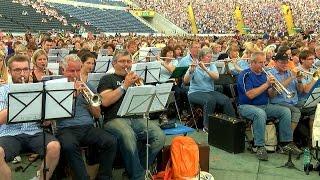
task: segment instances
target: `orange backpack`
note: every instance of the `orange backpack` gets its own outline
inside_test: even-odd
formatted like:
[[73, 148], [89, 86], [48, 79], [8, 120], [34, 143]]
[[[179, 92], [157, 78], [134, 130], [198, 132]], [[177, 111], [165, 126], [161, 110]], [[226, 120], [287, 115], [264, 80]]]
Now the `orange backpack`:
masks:
[[187, 179], [194, 178], [198, 175], [200, 171], [199, 162], [199, 151], [198, 146], [194, 140], [190, 137], [186, 136], [176, 136], [172, 141], [171, 148], [170, 146], [171, 156], [164, 172], [160, 172], [160, 174], [162, 174], [164, 180], [182, 180]]

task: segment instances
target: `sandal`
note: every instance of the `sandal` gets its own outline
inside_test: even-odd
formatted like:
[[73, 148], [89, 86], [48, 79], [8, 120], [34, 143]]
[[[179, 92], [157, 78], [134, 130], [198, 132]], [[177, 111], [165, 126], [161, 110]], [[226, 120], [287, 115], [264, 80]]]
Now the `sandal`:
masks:
[[33, 162], [37, 160], [39, 158], [39, 154], [31, 154], [28, 158], [29, 163], [30, 162]]

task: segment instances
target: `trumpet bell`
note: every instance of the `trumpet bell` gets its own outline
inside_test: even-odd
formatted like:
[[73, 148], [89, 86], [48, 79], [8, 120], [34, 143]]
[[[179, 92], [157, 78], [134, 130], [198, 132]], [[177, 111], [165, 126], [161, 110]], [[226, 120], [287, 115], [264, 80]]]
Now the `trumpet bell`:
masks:
[[91, 97], [90, 102], [91, 106], [95, 107], [99, 107], [102, 103], [102, 98], [100, 94], [95, 94]]

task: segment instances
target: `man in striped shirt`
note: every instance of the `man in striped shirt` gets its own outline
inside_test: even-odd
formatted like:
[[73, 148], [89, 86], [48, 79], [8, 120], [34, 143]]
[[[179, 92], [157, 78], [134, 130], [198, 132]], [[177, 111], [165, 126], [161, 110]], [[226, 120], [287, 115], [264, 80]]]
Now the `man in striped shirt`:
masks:
[[[9, 167], [5, 162], [12, 161], [14, 157], [25, 151], [32, 151], [37, 153], [43, 156], [43, 136], [42, 131], [37, 123], [29, 123], [7, 124], [7, 115], [8, 101], [9, 85], [5, 85], [0, 87], [0, 179], [11, 179], [11, 171]], [[30, 69], [30, 61], [28, 57], [23, 55], [16, 55], [12, 57], [8, 60], [9, 73], [11, 74], [13, 83], [21, 83], [28, 82]], [[46, 134], [46, 146], [47, 150], [46, 159], [46, 167], [48, 168], [47, 177], [48, 180], [50, 178], [58, 162], [60, 154], [60, 145], [58, 141], [50, 134]], [[43, 179], [43, 175], [41, 170], [40, 179]], [[44, 169], [42, 163], [41, 169]]]

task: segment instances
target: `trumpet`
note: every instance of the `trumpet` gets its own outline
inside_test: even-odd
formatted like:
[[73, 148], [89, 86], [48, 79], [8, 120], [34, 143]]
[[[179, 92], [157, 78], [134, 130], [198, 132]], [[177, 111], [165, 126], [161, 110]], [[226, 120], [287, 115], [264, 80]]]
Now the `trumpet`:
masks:
[[[289, 98], [289, 99], [294, 97], [295, 95], [295, 93], [291, 92], [285, 87], [283, 85], [278, 79], [274, 78], [275, 80], [275, 84], [274, 82], [273, 87], [277, 92], [278, 94], [282, 94], [285, 93], [287, 98]], [[263, 72], [268, 76], [266, 77], [270, 77], [271, 75], [270, 73], [265, 70], [265, 68], [262, 68]]]
[[[135, 85], [137, 86], [141, 86], [145, 84], [144, 83], [143, 79], [139, 77], [137, 81], [136, 79]], [[129, 72], [127, 68], [124, 69], [128, 75]]]
[[297, 71], [296, 76], [300, 77], [301, 76], [312, 76], [313, 80], [317, 81], [319, 79], [320, 75], [319, 71], [318, 70], [314, 72], [315, 73], [310, 72], [300, 69], [301, 70]]
[[85, 83], [82, 83], [82, 84], [84, 88], [80, 91], [85, 99], [91, 106], [95, 107], [99, 107], [102, 103], [102, 96], [99, 94], [94, 94], [90, 89]]

